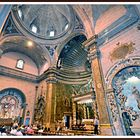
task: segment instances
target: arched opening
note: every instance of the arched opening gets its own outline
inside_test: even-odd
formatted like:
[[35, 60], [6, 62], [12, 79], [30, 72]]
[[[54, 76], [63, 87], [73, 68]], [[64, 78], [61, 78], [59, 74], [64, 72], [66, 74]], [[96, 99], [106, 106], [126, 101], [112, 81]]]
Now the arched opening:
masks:
[[114, 94], [117, 104], [120, 109], [120, 114], [122, 117], [122, 121], [127, 135], [140, 135], [140, 125], [139, 127], [140, 119], [140, 81], [140, 66], [129, 66], [119, 71], [115, 76], [112, 81], [112, 86], [114, 90]]
[[5, 89], [0, 91], [0, 118], [1, 120], [5, 120], [6, 122], [6, 118], [7, 119], [11, 120], [11, 123], [16, 121], [17, 122], [20, 124], [23, 124], [24, 120], [26, 106], [27, 104], [26, 105], [26, 100], [25, 96], [23, 92], [15, 88], [7, 88]]
[[74, 37], [69, 41], [65, 44], [59, 56], [57, 64], [57, 68], [64, 70], [76, 72], [88, 71], [90, 66], [90, 65], [87, 59], [87, 53], [82, 47], [82, 43], [86, 40], [88, 39], [84, 36], [86, 35], [78, 35]]
[[[69, 129], [78, 130], [83, 130], [81, 131], [88, 130], [93, 130], [93, 119], [96, 113], [95, 108], [93, 108], [93, 104], [95, 104], [95, 100], [93, 98], [94, 90], [91, 77], [87, 79], [85, 83], [75, 83], [70, 82], [68, 83], [71, 89], [72, 89], [71, 98], [72, 105], [72, 110], [64, 111], [64, 115], [62, 115], [64, 122], [64, 126]], [[83, 73], [90, 74], [91, 74], [91, 70], [89, 61], [87, 59], [88, 52], [84, 49], [82, 43], [87, 40], [86, 36], [82, 34], [77, 34], [77, 35], [67, 41], [67, 43], [63, 45], [63, 49], [59, 50], [60, 54], [58, 58], [57, 67], [60, 71], [66, 75], [76, 75], [77, 79], [75, 81], [79, 78], [83, 76]], [[64, 100], [64, 103], [67, 109], [70, 106], [67, 106], [67, 100]], [[67, 81], [67, 78], [63, 80]], [[61, 91], [63, 91], [62, 89], [61, 87]], [[66, 94], [68, 94], [67, 92], [66, 90]], [[73, 80], [74, 82], [73, 78], [71, 81]]]

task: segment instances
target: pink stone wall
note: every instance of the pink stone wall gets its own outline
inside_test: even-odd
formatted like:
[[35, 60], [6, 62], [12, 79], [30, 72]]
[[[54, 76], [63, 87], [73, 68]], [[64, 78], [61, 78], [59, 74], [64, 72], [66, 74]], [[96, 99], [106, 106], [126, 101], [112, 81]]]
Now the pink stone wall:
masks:
[[26, 109], [26, 113], [29, 109], [30, 113], [30, 123], [32, 123], [33, 112], [34, 108], [35, 94], [35, 88], [36, 84], [29, 82], [21, 80], [8, 77], [4, 76], [1, 76], [0, 74], [0, 91], [7, 88], [16, 88], [23, 92], [25, 95], [26, 99], [26, 103], [28, 104]]
[[[8, 52], [10, 53], [3, 54], [0, 60], [0, 65], [14, 69], [18, 70], [22, 72], [22, 71], [28, 73], [35, 75], [38, 75], [38, 70], [36, 64], [28, 57], [20, 53], [12, 52]], [[24, 64], [24, 68], [23, 70], [16, 68], [16, 64], [18, 59], [22, 59], [26, 62]]]
[[49, 65], [47, 61], [41, 68], [39, 71], [39, 75], [43, 74], [49, 67]]
[[102, 31], [109, 26], [114, 22], [121, 17], [126, 13], [126, 9], [122, 6], [117, 5], [116, 7], [116, 5], [110, 8], [102, 14], [100, 16], [96, 22], [95, 31], [96, 35], [97, 34]]
[[107, 74], [108, 70], [114, 66], [115, 64], [116, 63], [120, 61], [120, 59], [118, 60], [111, 61], [110, 58], [110, 54], [117, 45], [116, 45], [118, 42], [123, 43], [128, 43], [132, 42], [136, 44], [132, 46], [136, 47], [135, 48], [134, 52], [131, 54], [129, 54], [125, 57], [127, 58], [133, 56], [139, 56], [140, 58], [140, 30], [138, 30], [136, 26], [132, 26], [134, 27], [129, 27], [131, 28], [126, 30], [128, 31], [124, 31], [119, 34], [113, 38], [113, 39], [108, 42], [110, 43], [107, 43], [100, 47], [102, 48], [100, 49], [102, 54], [101, 58], [101, 62], [103, 70], [104, 77]]
[[38, 96], [43, 95], [46, 99], [47, 86], [46, 80], [42, 80], [44, 81], [41, 81], [38, 85], [37, 97], [40, 97]]

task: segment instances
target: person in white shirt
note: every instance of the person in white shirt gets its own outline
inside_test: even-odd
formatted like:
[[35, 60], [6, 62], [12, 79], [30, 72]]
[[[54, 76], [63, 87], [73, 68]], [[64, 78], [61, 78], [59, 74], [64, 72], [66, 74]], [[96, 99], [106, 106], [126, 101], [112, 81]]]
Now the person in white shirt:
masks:
[[18, 129], [16, 133], [16, 136], [23, 136], [22, 131], [21, 133], [21, 129]]
[[11, 135], [16, 135], [17, 131], [18, 130], [14, 127], [13, 126], [10, 132]]
[[94, 134], [97, 134], [98, 136], [98, 131], [99, 119], [98, 121], [97, 117], [95, 117], [94, 122]]
[[39, 132], [43, 132], [44, 130], [43, 126], [42, 128], [37, 131]]

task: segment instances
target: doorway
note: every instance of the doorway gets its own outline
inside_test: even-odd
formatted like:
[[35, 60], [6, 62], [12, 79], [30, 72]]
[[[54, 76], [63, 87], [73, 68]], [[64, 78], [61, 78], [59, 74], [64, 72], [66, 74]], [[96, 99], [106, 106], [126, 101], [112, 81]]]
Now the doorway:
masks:
[[70, 127], [70, 116], [66, 115], [65, 118], [65, 126], [68, 130]]

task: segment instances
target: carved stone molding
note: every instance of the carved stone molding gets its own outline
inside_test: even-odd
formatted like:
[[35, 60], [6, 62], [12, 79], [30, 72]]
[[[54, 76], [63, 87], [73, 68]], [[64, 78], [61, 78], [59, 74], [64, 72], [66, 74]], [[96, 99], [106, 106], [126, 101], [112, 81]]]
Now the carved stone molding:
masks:
[[140, 57], [129, 57], [131, 58], [123, 59], [121, 60], [117, 63], [108, 71], [106, 77], [105, 75], [106, 89], [108, 89], [112, 88], [112, 81], [115, 75], [122, 69], [126, 67], [133, 66], [140, 66]]
[[[122, 121], [122, 115], [121, 117], [120, 113], [123, 112], [123, 106], [124, 104], [122, 103], [123, 99], [121, 95], [120, 99], [119, 96], [115, 94], [115, 92], [112, 85], [113, 79], [117, 73], [123, 69], [128, 67], [131, 66], [140, 66], [140, 57], [131, 57], [120, 61], [113, 66], [108, 72], [105, 78], [106, 84], [106, 89], [107, 99], [109, 107], [109, 108], [111, 115], [110, 117], [112, 118], [112, 122], [114, 125], [114, 130], [117, 136], [118, 135], [126, 135], [125, 129]], [[133, 117], [134, 117], [134, 113], [133, 112], [129, 114], [132, 116]], [[121, 105], [120, 103], [121, 101]], [[133, 116], [131, 115], [133, 114]]]
[[46, 82], [49, 83], [56, 83], [57, 81], [57, 77], [56, 79], [55, 74], [53, 74], [49, 75], [46, 79]]

